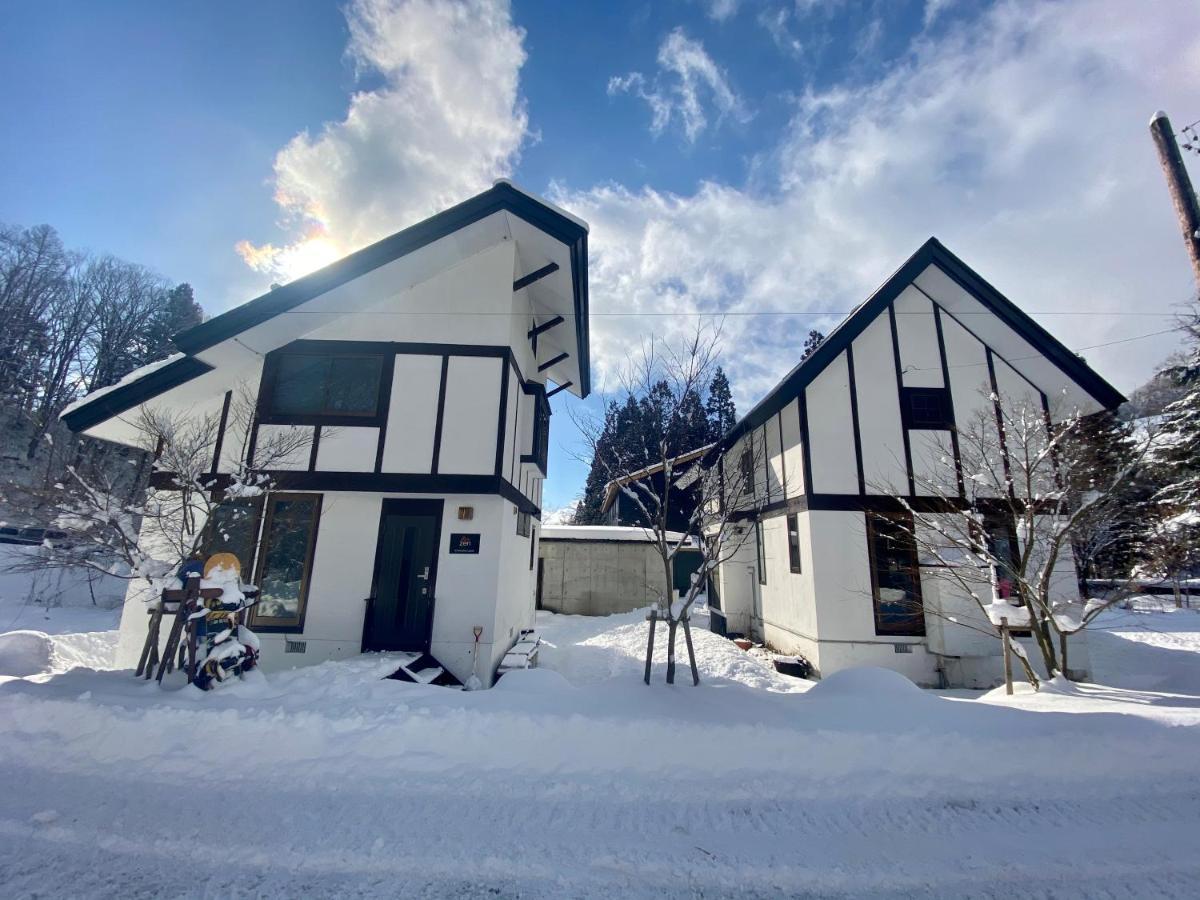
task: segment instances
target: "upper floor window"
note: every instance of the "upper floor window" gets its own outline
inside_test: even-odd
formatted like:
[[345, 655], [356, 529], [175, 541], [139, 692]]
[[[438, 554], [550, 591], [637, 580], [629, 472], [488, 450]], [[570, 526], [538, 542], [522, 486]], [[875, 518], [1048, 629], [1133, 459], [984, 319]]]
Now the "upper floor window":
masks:
[[550, 406], [545, 394], [544, 386], [531, 383], [525, 386], [525, 393], [533, 395], [534, 407], [532, 430], [531, 453], [522, 457], [522, 462], [531, 462], [537, 465], [544, 475], [547, 471], [549, 436]]
[[301, 424], [316, 424], [341, 421], [350, 424], [368, 424], [367, 420], [377, 419], [380, 415], [385, 357], [381, 354], [328, 352], [303, 350], [281, 352], [268, 356], [264, 373], [261, 421], [281, 420]]
[[905, 388], [901, 389], [902, 409], [906, 427], [910, 429], [950, 430], [953, 426], [954, 422], [949, 392], [944, 388]]

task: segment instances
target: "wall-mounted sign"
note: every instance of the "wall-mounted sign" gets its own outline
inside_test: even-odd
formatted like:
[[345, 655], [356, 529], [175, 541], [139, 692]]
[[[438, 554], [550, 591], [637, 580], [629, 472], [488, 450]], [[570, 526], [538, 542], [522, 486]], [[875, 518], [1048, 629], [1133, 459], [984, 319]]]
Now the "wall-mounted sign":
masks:
[[476, 533], [451, 533], [449, 551], [452, 554], [478, 554], [480, 551], [480, 534]]

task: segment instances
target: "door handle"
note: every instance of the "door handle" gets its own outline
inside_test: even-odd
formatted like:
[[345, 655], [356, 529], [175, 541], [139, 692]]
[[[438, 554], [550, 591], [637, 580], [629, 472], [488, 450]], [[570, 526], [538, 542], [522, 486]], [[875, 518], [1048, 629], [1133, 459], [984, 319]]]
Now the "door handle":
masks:
[[416, 577], [424, 581], [429, 581], [430, 566], [425, 566], [422, 573], [418, 574]]

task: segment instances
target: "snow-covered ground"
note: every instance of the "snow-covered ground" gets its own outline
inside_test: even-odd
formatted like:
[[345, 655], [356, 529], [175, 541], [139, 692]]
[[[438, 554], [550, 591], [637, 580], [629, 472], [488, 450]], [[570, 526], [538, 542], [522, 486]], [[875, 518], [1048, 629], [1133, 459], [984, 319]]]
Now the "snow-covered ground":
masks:
[[693, 689], [683, 664], [677, 686], [664, 686], [662, 642], [651, 688], [640, 683], [646, 626], [638, 613], [598, 619], [544, 615], [542, 669], [509, 674], [491, 691], [468, 693], [381, 679], [392, 667], [385, 654], [259, 677], [209, 694], [136, 682], [127, 671], [107, 671], [103, 638], [50, 634], [50, 672], [0, 682], [0, 896], [149, 897], [411, 896], [415, 897], [768, 896], [1074, 897], [1194, 896], [1199, 871], [1200, 783], [1196, 770], [1200, 731], [1200, 613], [1109, 613], [1093, 644], [1102, 687], [1016, 695], [925, 692], [882, 670], [852, 670], [815, 685], [777, 674], [758, 657], [700, 629], [694, 633], [703, 684]]

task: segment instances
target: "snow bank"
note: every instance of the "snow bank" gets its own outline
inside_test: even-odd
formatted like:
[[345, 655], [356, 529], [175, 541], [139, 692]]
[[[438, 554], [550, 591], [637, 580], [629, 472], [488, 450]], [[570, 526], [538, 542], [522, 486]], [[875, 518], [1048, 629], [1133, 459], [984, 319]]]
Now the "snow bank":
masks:
[[[398, 883], [415, 896], [629, 897], [920, 896], [1191, 896], [1195, 890], [1194, 836], [1200, 829], [1194, 750], [1200, 722], [1200, 698], [1083, 685], [1068, 693], [944, 696], [920, 690], [890, 670], [850, 669], [815, 685], [774, 673], [770, 663], [697, 626], [693, 633], [703, 682], [692, 688], [681, 641], [677, 685], [662, 684], [666, 637], [660, 629], [650, 687], [641, 682], [647, 625], [642, 612], [604, 618], [538, 615], [543, 669], [508, 673], [493, 690], [469, 693], [384, 679], [398, 665], [394, 655], [375, 654], [247, 679], [219, 692], [165, 691], [126, 672], [79, 669], [30, 679], [0, 679], [0, 781], [6, 788], [0, 823], [0, 881], [11, 896], [124, 896], [179, 885], [184, 896], [225, 896], [234, 886], [256, 896], [394, 896]], [[238, 810], [265, 811], [270, 822], [250, 840], [204, 816], [180, 816], [180, 787], [195, 782], [198, 746], [213, 743], [210, 768]], [[1159, 666], [1165, 624], [1181, 640], [1168, 651], [1197, 665], [1188, 616], [1155, 614], [1119, 626], [1146, 640], [1127, 639], [1111, 624], [1114, 666]]]
[[23, 677], [50, 672], [53, 658], [53, 643], [50, 637], [42, 632], [20, 630], [0, 635], [0, 675]]
[[810, 698], [843, 700], [864, 698], [884, 702], [924, 696], [920, 688], [903, 675], [891, 670], [875, 667], [860, 667], [842, 670], [829, 675], [816, 684], [809, 693]]

